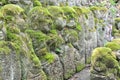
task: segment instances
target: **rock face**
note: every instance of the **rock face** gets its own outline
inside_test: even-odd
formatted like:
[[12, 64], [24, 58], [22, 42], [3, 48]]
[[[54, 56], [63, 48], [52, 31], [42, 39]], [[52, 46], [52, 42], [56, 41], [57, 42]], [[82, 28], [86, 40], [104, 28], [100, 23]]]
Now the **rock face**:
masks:
[[[92, 6], [95, 2], [99, 2], [100, 1], [74, 0], [51, 0], [47, 1], [43, 0], [6, 0], [2, 0], [0, 3], [0, 54], [0, 79], [3, 80], [58, 80], [66, 80], [70, 77], [75, 73], [80, 71], [85, 67], [85, 63], [89, 63], [90, 61], [91, 51], [98, 46], [103, 46], [106, 42], [107, 40], [105, 38], [106, 32], [105, 27], [107, 26], [107, 22], [110, 22], [107, 18], [111, 15], [107, 15], [109, 10], [105, 7], [97, 6]], [[114, 24], [117, 25], [115, 29], [119, 29], [119, 23], [119, 18], [114, 20], [118, 22]], [[111, 73], [110, 75], [115, 76], [115, 80], [116, 79], [116, 75], [115, 75]], [[84, 8], [83, 5], [87, 5]], [[92, 4], [87, 4], [89, 3], [94, 3]], [[70, 6], [65, 6], [68, 5]]]

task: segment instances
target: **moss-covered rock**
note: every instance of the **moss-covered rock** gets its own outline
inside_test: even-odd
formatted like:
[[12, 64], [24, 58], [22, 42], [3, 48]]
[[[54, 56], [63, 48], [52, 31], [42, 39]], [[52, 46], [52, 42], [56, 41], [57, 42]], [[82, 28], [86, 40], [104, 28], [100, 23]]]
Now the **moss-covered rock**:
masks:
[[78, 41], [78, 32], [76, 30], [70, 29], [65, 29], [63, 33], [63, 37], [66, 42], [69, 43], [73, 43]]
[[33, 6], [35, 7], [36, 6], [40, 6], [41, 8], [42, 5], [39, 0], [33, 0]]
[[14, 16], [19, 14], [25, 11], [20, 7], [17, 5], [12, 4], [8, 4], [4, 6], [3, 6], [0, 11], [1, 11], [1, 12], [4, 16], [11, 15], [9, 16]]
[[74, 8], [67, 6], [63, 6], [62, 9], [64, 12], [64, 13], [68, 20], [69, 19], [75, 19], [76, 17], [76, 10], [75, 12]]
[[45, 8], [37, 6], [38, 7], [35, 7], [31, 10], [30, 11], [28, 15], [29, 19], [29, 23], [30, 27], [31, 28], [35, 30], [40, 30], [44, 32], [49, 32], [51, 28], [50, 27], [50, 26], [52, 23], [51, 15], [47, 9], [48, 8]]
[[115, 51], [120, 50], [120, 45], [118, 43], [114, 42], [107, 42], [105, 45], [105, 47], [107, 47], [111, 49], [113, 51]]
[[57, 17], [64, 17], [64, 12], [62, 8], [58, 6], [50, 6], [47, 8], [50, 13], [51, 13], [52, 17], [56, 18]]
[[[120, 72], [118, 71], [120, 71], [120, 67], [119, 64], [114, 55], [112, 52], [113, 51], [109, 48], [104, 47], [101, 47], [94, 49], [92, 53], [91, 60], [92, 65], [91, 70], [91, 74], [94, 75], [95, 78], [95, 75], [99, 75], [98, 76], [102, 75], [101, 77], [102, 79], [102, 76], [107, 77], [105, 78], [109, 77], [107, 78], [111, 77], [109, 75], [111, 74], [115, 76], [117, 78], [119, 76]], [[111, 70], [112, 68], [112, 72]]]

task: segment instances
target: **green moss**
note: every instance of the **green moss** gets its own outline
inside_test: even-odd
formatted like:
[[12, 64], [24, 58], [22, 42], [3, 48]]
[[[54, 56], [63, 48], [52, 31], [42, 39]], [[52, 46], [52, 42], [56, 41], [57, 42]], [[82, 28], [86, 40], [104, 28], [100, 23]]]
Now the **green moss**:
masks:
[[35, 7], [36, 6], [40, 6], [41, 8], [42, 4], [39, 2], [41, 1], [35, 0], [33, 0], [33, 6]]
[[79, 23], [77, 23], [76, 28], [76, 30], [81, 31], [82, 29], [81, 24]]
[[9, 54], [11, 50], [10, 50], [8, 46], [8, 42], [2, 41], [0, 41], [0, 52], [2, 53]]
[[37, 39], [37, 41], [42, 42], [40, 41], [44, 42], [48, 41], [50, 38], [50, 37], [40, 31], [28, 30], [24, 31], [29, 34], [32, 39]]
[[65, 29], [64, 31], [64, 35], [63, 36], [65, 37], [65, 41], [72, 43], [77, 41], [78, 39], [78, 32], [76, 30], [70, 29]]
[[76, 71], [78, 72], [84, 69], [85, 68], [85, 64], [80, 64], [76, 66]]
[[35, 65], [35, 67], [40, 67], [41, 66], [39, 58], [34, 54], [30, 54], [32, 55], [32, 60]]
[[53, 49], [57, 48], [58, 47], [63, 43], [64, 43], [64, 41], [62, 37], [60, 35], [56, 34], [48, 34], [50, 38], [47, 43], [50, 48]]
[[106, 73], [110, 71], [105, 69], [110, 68], [111, 68], [119, 70], [119, 64], [114, 55], [116, 54], [113, 54], [111, 49], [106, 47], [100, 47], [98, 48], [97, 48], [93, 50], [91, 58], [92, 68], [98, 67], [100, 70], [101, 71], [105, 73], [104, 75], [108, 75]]
[[20, 7], [17, 5], [12, 4], [8, 4], [4, 6], [3, 6], [0, 11], [1, 11], [1, 13], [5, 16], [9, 15], [14, 16], [19, 14], [25, 11]]
[[90, 9], [87, 7], [73, 7], [79, 16], [81, 14], [86, 14], [90, 13]]
[[76, 17], [76, 10], [75, 12], [74, 8], [67, 6], [63, 6], [62, 9], [63, 10], [65, 15], [68, 19], [72, 19]]
[[50, 13], [54, 18], [59, 17], [63, 17], [64, 16], [64, 12], [61, 7], [57, 6], [50, 6], [49, 5], [48, 10]]
[[116, 18], [114, 19], [116, 22], [120, 22], [120, 18]]
[[113, 39], [112, 42], [114, 42], [120, 45], [120, 38], [116, 38], [118, 39]]
[[90, 10], [94, 11], [95, 10], [107, 11], [107, 8], [105, 7], [96, 6], [92, 6], [91, 5]]
[[48, 10], [49, 9], [45, 8], [37, 6], [37, 7], [32, 8], [29, 13], [30, 16], [31, 14], [31, 17], [34, 17], [36, 13], [36, 16], [39, 15], [43, 14], [41, 15], [46, 16], [51, 16], [51, 15]]
[[3, 14], [0, 12], [0, 20], [3, 20], [4, 18]]
[[107, 47], [111, 49], [113, 51], [120, 50], [120, 45], [118, 43], [112, 42], [107, 42], [105, 45], [105, 47]]
[[48, 61], [49, 63], [53, 63], [55, 59], [55, 58], [54, 54], [50, 53], [47, 53], [44, 57], [44, 59]]

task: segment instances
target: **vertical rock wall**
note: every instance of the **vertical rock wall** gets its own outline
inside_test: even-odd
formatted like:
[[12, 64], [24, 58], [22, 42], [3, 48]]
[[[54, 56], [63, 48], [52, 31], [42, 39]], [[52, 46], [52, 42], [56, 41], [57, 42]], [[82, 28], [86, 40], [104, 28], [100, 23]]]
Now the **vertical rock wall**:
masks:
[[[98, 46], [103, 46], [106, 41], [105, 38], [105, 27], [108, 26], [109, 22], [108, 17], [110, 17], [109, 13], [109, 9], [105, 7], [98, 6], [97, 3], [103, 1], [97, 1], [77, 0], [39, 0], [41, 1], [35, 0], [6, 0], [0, 2], [1, 6], [0, 11], [0, 29], [1, 29], [0, 33], [0, 37], [1, 41], [0, 48], [1, 55], [0, 56], [0, 65], [1, 63], [0, 75], [1, 79], [3, 79], [18, 80], [63, 80], [67, 79], [73, 75], [75, 73], [81, 70], [85, 67], [85, 63], [87, 63], [90, 61], [91, 51]], [[10, 3], [12, 4], [7, 4]], [[65, 6], [68, 5], [70, 6]], [[87, 7], [82, 7], [85, 6]]]

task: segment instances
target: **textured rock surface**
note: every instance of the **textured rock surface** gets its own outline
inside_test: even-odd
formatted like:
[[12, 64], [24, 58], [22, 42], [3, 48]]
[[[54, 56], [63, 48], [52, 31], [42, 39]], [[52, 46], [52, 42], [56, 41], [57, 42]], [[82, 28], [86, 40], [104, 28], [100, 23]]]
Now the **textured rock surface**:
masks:
[[[105, 31], [106, 33], [105, 27], [108, 26], [109, 22], [113, 21], [114, 16], [108, 13], [112, 12], [105, 7], [110, 7], [109, 6], [103, 7], [102, 3], [97, 3], [99, 2], [103, 2], [98, 0], [97, 1], [91, 0], [47, 0], [49, 1], [43, 0], [2, 0], [0, 3], [0, 57], [0, 78], [4, 80], [10, 79], [11, 80], [62, 80], [67, 79], [73, 75], [75, 73], [80, 71], [85, 67], [85, 63], [89, 63], [90, 61], [91, 51], [98, 46], [103, 46], [107, 41], [105, 38]], [[120, 22], [119, 18], [116, 18], [114, 24], [115, 22], [115, 27], [113, 31], [115, 37], [119, 37], [119, 22]], [[114, 74], [109, 74], [114, 77]], [[10, 3], [12, 4], [7, 4]], [[68, 5], [70, 6], [65, 6]], [[91, 6], [94, 5], [96, 6]]]

